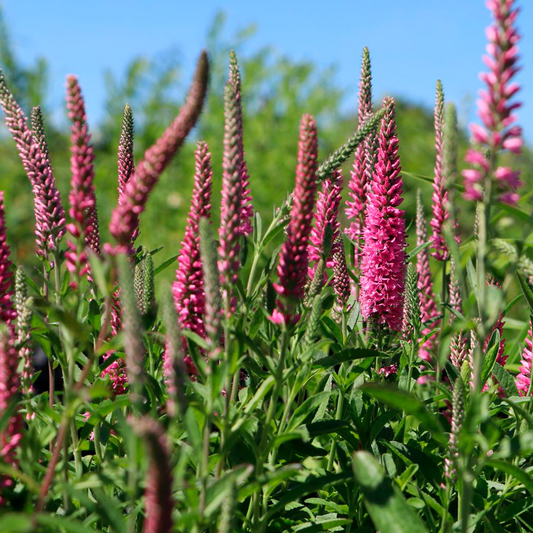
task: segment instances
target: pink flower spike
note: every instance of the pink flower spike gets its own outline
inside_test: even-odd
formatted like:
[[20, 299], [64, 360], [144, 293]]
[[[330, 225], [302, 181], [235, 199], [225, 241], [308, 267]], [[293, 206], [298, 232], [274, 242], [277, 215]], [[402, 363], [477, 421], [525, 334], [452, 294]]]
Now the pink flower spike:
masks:
[[4, 193], [0, 190], [0, 323], [3, 322], [9, 324], [16, 318], [16, 312], [13, 303], [13, 281], [12, 264], [10, 258], [10, 248], [7, 242], [4, 201]]
[[184, 142], [188, 134], [199, 118], [206, 94], [209, 68], [207, 54], [203, 52], [198, 61], [194, 77], [184, 104], [178, 114], [159, 139], [145, 152], [143, 160], [138, 164], [133, 174], [127, 183], [121, 200], [113, 211], [109, 229], [120, 249], [127, 249], [139, 226], [139, 216], [144, 211], [149, 196], [160, 176]]
[[[194, 186], [186, 228], [179, 255], [175, 281], [172, 288], [175, 306], [181, 328], [190, 330], [204, 338], [206, 334], [204, 322], [205, 314], [205, 299], [204, 282], [200, 249], [200, 241], [199, 226], [200, 218], [210, 219], [211, 209], [211, 191], [212, 181], [211, 156], [207, 143], [199, 140], [195, 153], [195, 167]], [[186, 339], [182, 338], [186, 349]]]
[[448, 192], [445, 186], [442, 164], [443, 150], [444, 101], [444, 96], [441, 82], [437, 79], [436, 96], [434, 115], [435, 143], [436, 158], [435, 161], [433, 186], [432, 205], [433, 217], [430, 224], [433, 230], [431, 238], [432, 244], [434, 251], [432, 254], [437, 260], [444, 261], [448, 258], [448, 252], [446, 242], [444, 238], [443, 229], [446, 222], [449, 218], [449, 213], [447, 208], [448, 198]]
[[365, 241], [361, 269], [361, 292], [359, 298], [363, 317], [367, 320], [376, 320], [378, 324], [387, 325], [392, 331], [400, 331], [402, 326], [405, 264], [405, 225], [404, 212], [398, 208], [402, 201], [403, 187], [396, 132], [394, 100], [390, 97], [385, 99], [383, 105], [386, 110], [380, 127], [378, 158], [372, 187], [369, 191], [366, 212]]
[[94, 169], [93, 164], [94, 154], [88, 130], [84, 99], [76, 76], [70, 75], [67, 78], [67, 105], [68, 115], [71, 122], [71, 154], [72, 192], [70, 198], [71, 206], [70, 215], [80, 223], [85, 242], [95, 254], [100, 255], [100, 240], [94, 181]]
[[300, 135], [298, 147], [298, 161], [296, 171], [296, 179], [290, 220], [286, 233], [286, 239], [281, 250], [277, 270], [279, 281], [274, 287], [279, 296], [278, 303], [278, 312], [273, 319], [279, 320], [279, 313], [285, 317], [285, 322], [293, 323], [295, 305], [303, 298], [305, 285], [307, 280], [308, 262], [308, 246], [309, 238], [312, 228], [312, 220], [317, 186], [316, 179], [318, 147], [316, 122], [311, 115], [303, 115], [300, 125]]
[[[5, 413], [15, 400], [20, 388], [20, 376], [18, 372], [19, 358], [14, 343], [12, 332], [3, 328], [0, 332], [0, 413]], [[22, 436], [23, 419], [17, 407], [11, 417], [7, 422], [4, 428], [0, 433], [0, 459], [3, 463], [13, 467], [17, 466], [16, 450], [20, 443]], [[13, 480], [5, 475], [0, 474], [0, 505], [6, 502], [1, 495], [2, 489], [13, 486]]]
[[533, 333], [531, 321], [530, 322], [529, 329], [527, 333], [520, 363], [519, 372], [516, 378], [516, 386], [521, 396], [531, 395], [532, 392], [531, 387], [532, 367], [533, 349]]
[[512, 80], [520, 69], [517, 43], [521, 39], [515, 26], [519, 10], [515, 6], [515, 0], [494, 0], [486, 3], [495, 21], [486, 31], [488, 42], [487, 55], [482, 58], [488, 68], [488, 72], [484, 72], [479, 76], [486, 85], [486, 90], [480, 91], [481, 98], [477, 103], [479, 116], [485, 127], [474, 124], [470, 125], [474, 141], [481, 145], [478, 151], [491, 153], [490, 162], [476, 159], [467, 153], [466, 162], [480, 167], [481, 177], [465, 174], [465, 199], [480, 200], [484, 197], [482, 191], [486, 186], [486, 181], [495, 178], [498, 182], [501, 201], [515, 203], [517, 198], [516, 190], [521, 184], [516, 174], [509, 173], [504, 177], [496, 175], [500, 169], [496, 169], [498, 152], [504, 149], [519, 155], [523, 144], [520, 127], [515, 130], [516, 117], [513, 113], [522, 103], [511, 101], [520, 89], [520, 85]]

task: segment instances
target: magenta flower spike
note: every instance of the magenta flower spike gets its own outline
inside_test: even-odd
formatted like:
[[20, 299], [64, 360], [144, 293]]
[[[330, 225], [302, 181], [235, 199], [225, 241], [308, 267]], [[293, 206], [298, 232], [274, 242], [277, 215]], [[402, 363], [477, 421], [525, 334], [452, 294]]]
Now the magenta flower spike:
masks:
[[[72, 192], [70, 197], [71, 207], [70, 216], [80, 224], [79, 228], [86, 244], [95, 254], [100, 255], [100, 239], [94, 180], [94, 169], [93, 165], [94, 157], [93, 147], [90, 143], [91, 136], [88, 132], [87, 118], [85, 108], [85, 103], [77, 77], [70, 74], [67, 78], [67, 104], [68, 116], [71, 122], [71, 156]], [[80, 217], [80, 209], [83, 204], [85, 213]]]
[[523, 349], [520, 363], [519, 372], [516, 378], [516, 386], [521, 396], [527, 396], [532, 394], [531, 385], [533, 351], [533, 329], [531, 321], [530, 322], [529, 329], [525, 339], [525, 345]]
[[[352, 222], [344, 233], [355, 243], [355, 266], [359, 267], [360, 256], [363, 246], [363, 233], [367, 191], [371, 184], [377, 155], [377, 136], [372, 132], [356, 150], [353, 168], [348, 186], [350, 200], [346, 204], [346, 218]], [[364, 47], [363, 53], [358, 101], [358, 122], [361, 126], [373, 112], [372, 95], [371, 63], [368, 48]]]
[[13, 281], [12, 264], [10, 258], [10, 248], [7, 242], [4, 202], [4, 193], [0, 190], [0, 321], [9, 324], [16, 318], [16, 313], [12, 298], [13, 298]]
[[174, 507], [172, 492], [173, 479], [167, 440], [164, 430], [160, 423], [153, 419], [146, 416], [140, 419], [130, 419], [137, 433], [145, 439], [149, 460], [148, 470], [146, 476], [144, 533], [170, 533], [173, 528], [172, 511]]
[[212, 179], [211, 156], [207, 142], [199, 141], [195, 153], [195, 167], [194, 186], [185, 234], [178, 259], [178, 267], [176, 271], [176, 279], [172, 288], [175, 306], [181, 328], [190, 330], [204, 338], [206, 334], [204, 322], [205, 314], [205, 296], [200, 241], [199, 226], [200, 218], [210, 219], [211, 209], [211, 195]]
[[61, 200], [60, 194], [56, 187], [45, 139], [41, 108], [35, 108], [32, 113], [32, 122], [33, 134], [28, 127], [26, 118], [21, 108], [7, 87], [2, 71], [0, 71], [0, 104], [6, 116], [6, 124], [16, 144], [22, 163], [32, 187], [34, 198], [34, 210], [36, 222], [35, 230], [38, 256], [46, 257], [48, 253], [56, 250], [57, 244], [65, 232], [65, 213]]
[[[471, 129], [476, 148], [468, 150], [465, 161], [474, 167], [462, 171], [465, 188], [464, 198], [478, 201], [482, 200], [486, 179], [493, 179], [495, 188], [500, 192], [499, 200], [514, 205], [520, 197], [515, 191], [522, 183], [519, 178], [520, 172], [509, 167], [497, 166], [496, 154], [504, 149], [519, 155], [523, 144], [522, 128], [516, 124], [517, 118], [513, 111], [522, 105], [512, 101], [514, 96], [520, 89], [519, 83], [511, 81], [520, 69], [518, 65], [518, 44], [520, 37], [515, 25], [519, 10], [515, 7], [515, 0], [489, 0], [486, 4], [492, 14], [494, 22], [486, 31], [488, 41], [487, 54], [483, 58], [489, 72], [481, 72], [480, 77], [485, 83], [486, 89], [480, 91], [480, 98], [477, 102], [479, 116], [483, 125], [471, 124]], [[485, 154], [488, 150], [493, 155], [489, 161]]]
[[274, 287], [279, 296], [277, 307], [272, 316], [272, 321], [278, 324], [290, 324], [297, 321], [298, 317], [294, 315], [294, 306], [303, 298], [307, 277], [309, 260], [308, 255], [309, 238], [312, 228], [312, 223], [317, 185], [316, 180], [318, 148], [317, 130], [314, 118], [307, 114], [302, 117], [300, 125], [296, 179], [289, 225], [286, 232], [286, 238], [281, 250], [277, 270], [279, 280]]
[[[20, 386], [20, 376], [18, 372], [19, 359], [14, 344], [12, 334], [9, 330], [3, 329], [0, 332], [0, 413], [5, 413], [6, 411], [16, 399]], [[22, 429], [23, 423], [21, 415], [17, 409], [11, 417], [2, 431], [0, 431], [0, 458], [3, 463], [13, 467], [17, 466], [16, 450], [20, 443], [22, 436]], [[0, 505], [4, 503], [1, 493], [3, 489], [13, 485], [13, 480], [9, 477], [0, 474]]]
[[449, 214], [447, 209], [448, 195], [444, 181], [443, 162], [443, 138], [444, 116], [444, 97], [441, 80], [437, 80], [436, 99], [434, 113], [435, 144], [436, 156], [434, 171], [432, 202], [433, 217], [430, 223], [433, 230], [431, 239], [434, 252], [431, 254], [438, 260], [443, 261], [447, 259], [448, 253], [446, 242], [444, 238], [443, 229], [445, 222], [449, 219]]
[[241, 147], [239, 129], [240, 112], [235, 94], [235, 86], [229, 82], [225, 86], [224, 101], [225, 119], [221, 213], [221, 222], [219, 232], [219, 259], [218, 263], [225, 310], [227, 315], [234, 308], [235, 302], [233, 291], [233, 287], [237, 280], [240, 263], [239, 259], [241, 227], [242, 220], [241, 216], [243, 193], [242, 171], [243, 165], [243, 153]]
[[[435, 320], [439, 314], [433, 291], [428, 248], [425, 248], [416, 255], [416, 267], [418, 275], [418, 285], [420, 304], [421, 322], [425, 323], [432, 321], [430, 325], [425, 325], [421, 332], [421, 336], [425, 336], [433, 330], [438, 324]], [[427, 228], [420, 191], [419, 189], [417, 196], [417, 208], [416, 225], [417, 247], [427, 242]], [[420, 347], [419, 356], [422, 359], [428, 361], [432, 359], [436, 341], [435, 335], [425, 341]]]
[[250, 177], [248, 173], [246, 161], [244, 155], [243, 130], [242, 95], [240, 72], [235, 52], [230, 52], [230, 65], [229, 82], [233, 84], [235, 92], [236, 105], [238, 109], [238, 115], [239, 131], [238, 133], [240, 148], [242, 152], [242, 161], [241, 176], [242, 182], [241, 217], [240, 232], [246, 236], [252, 233], [252, 226], [251, 222], [253, 217], [252, 197], [250, 187]]
[[322, 187], [318, 194], [316, 205], [315, 218], [315, 224], [311, 231], [308, 252], [309, 261], [315, 263], [309, 269], [309, 278], [313, 280], [317, 262], [324, 256], [324, 238], [327, 225], [329, 224], [332, 232], [331, 238], [332, 246], [329, 256], [326, 260], [326, 268], [333, 268], [335, 265], [334, 256], [339, 246], [337, 239], [340, 233], [340, 224], [338, 218], [338, 213], [341, 200], [342, 184], [342, 175], [339, 169], [332, 174], [331, 178], [324, 180]]
[[198, 61], [193, 79], [186, 100], [179, 113], [161, 136], [144, 154], [144, 158], [138, 165], [127, 183], [121, 200], [113, 211], [109, 228], [110, 232], [116, 240], [119, 247], [127, 250], [139, 226], [139, 216], [144, 211], [149, 196], [160, 176], [184, 142], [188, 134], [196, 123], [200, 115], [207, 91], [209, 67], [207, 53], [203, 52]]
[[403, 188], [395, 120], [395, 104], [393, 98], [387, 97], [383, 104], [386, 111], [382, 121], [378, 140], [379, 144], [376, 167], [372, 184], [368, 192], [365, 221], [364, 244], [361, 266], [361, 283], [360, 302], [362, 315], [367, 320], [375, 320], [379, 324], [385, 325], [394, 331], [400, 331], [402, 327], [405, 263], [405, 225], [404, 212], [399, 207], [403, 200], [402, 196]]

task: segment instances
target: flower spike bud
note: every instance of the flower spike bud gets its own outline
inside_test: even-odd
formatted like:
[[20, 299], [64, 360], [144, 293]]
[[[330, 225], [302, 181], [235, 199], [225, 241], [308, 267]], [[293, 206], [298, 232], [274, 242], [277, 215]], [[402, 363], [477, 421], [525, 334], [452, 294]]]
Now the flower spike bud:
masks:
[[394, 100], [389, 97], [384, 100], [385, 113], [381, 122], [378, 155], [372, 188], [368, 192], [364, 238], [364, 244], [361, 267], [361, 286], [360, 301], [362, 314], [366, 321], [376, 320], [378, 324], [385, 325], [393, 331], [401, 331], [403, 310], [405, 262], [405, 225], [404, 212], [399, 207], [403, 200], [402, 195], [403, 189], [396, 131]]
[[0, 323], [3, 322], [9, 324], [16, 318], [16, 311], [13, 304], [13, 282], [12, 265], [10, 257], [10, 248], [7, 242], [4, 202], [4, 193], [0, 190]]
[[160, 176], [182, 145], [199, 118], [207, 91], [209, 68], [207, 53], [203, 52], [199, 58], [194, 76], [186, 100], [179, 113], [160, 138], [145, 152], [143, 160], [139, 162], [133, 174], [127, 182], [121, 201], [114, 210], [109, 228], [110, 232], [116, 240], [119, 247], [128, 248], [139, 226], [139, 216], [144, 211], [149, 196]]
[[433, 230], [431, 239], [434, 250], [432, 256], [441, 261], [447, 260], [448, 252], [443, 229], [449, 215], [447, 208], [448, 196], [443, 169], [443, 139], [444, 117], [444, 95], [441, 81], [437, 79], [436, 92], [436, 99], [434, 113], [435, 143], [436, 157], [434, 171], [432, 202], [433, 217], [430, 224]]
[[314, 297], [312, 302], [311, 311], [308, 322], [306, 326], [305, 333], [302, 342], [302, 352], [312, 344], [315, 340], [319, 332], [320, 326], [320, 319], [322, 315], [322, 300], [320, 294]]
[[[435, 320], [439, 315], [437, 305], [433, 291], [433, 286], [429, 261], [429, 253], [427, 247], [418, 253], [417, 258], [418, 287], [420, 298], [421, 317], [422, 321], [426, 325], [421, 332], [422, 336], [426, 336], [431, 330], [435, 329], [438, 324]], [[417, 246], [420, 246], [427, 242], [427, 228], [421, 196], [421, 191], [417, 190], [417, 209], [416, 224]], [[420, 348], [419, 355], [420, 358], [427, 361], [431, 360], [435, 347], [436, 340], [435, 336], [432, 336], [424, 342]]]
[[310, 115], [303, 115], [300, 125], [300, 135], [298, 149], [298, 160], [296, 172], [296, 178], [290, 222], [287, 228], [286, 239], [281, 249], [277, 271], [279, 280], [274, 287], [279, 296], [278, 305], [272, 317], [273, 321], [280, 324], [289, 324], [294, 322], [299, 318], [293, 314], [295, 305], [303, 298], [308, 268], [308, 250], [309, 238], [312, 228], [312, 222], [317, 185], [316, 180], [318, 145], [316, 124], [314, 118]]
[[173, 477], [168, 446], [168, 441], [163, 428], [159, 422], [146, 416], [139, 419], [130, 418], [130, 422], [133, 426], [137, 434], [143, 438], [147, 447], [149, 462], [147, 474], [145, 496], [146, 501], [144, 533], [170, 533], [173, 528], [172, 511], [174, 507], [174, 500], [172, 494]]
[[200, 248], [201, 261], [205, 290], [205, 328], [209, 341], [209, 353], [212, 358], [217, 359], [221, 349], [220, 342], [222, 335], [221, 311], [222, 307], [220, 284], [220, 274], [218, 270], [218, 260], [216, 246], [213, 238], [212, 229], [208, 219], [200, 217], [199, 224]]
[[182, 348], [184, 344], [180, 331], [178, 323], [178, 317], [176, 313], [170, 293], [165, 291], [163, 299], [163, 317], [166, 330], [166, 335], [165, 350], [163, 356], [163, 371], [169, 397], [167, 403], [167, 408], [170, 416], [174, 416], [185, 413], [187, 406], [187, 399], [185, 393], [187, 378], [186, 363], [192, 364], [192, 360], [186, 361], [184, 357]]
[[[354, 163], [350, 181], [348, 186], [350, 199], [346, 205], [346, 218], [351, 221], [350, 225], [346, 230], [346, 234], [355, 243], [355, 266], [359, 267], [360, 254], [363, 244], [364, 215], [366, 203], [367, 190], [371, 183], [377, 155], [377, 137], [374, 131], [356, 148]], [[372, 90], [371, 63], [368, 48], [364, 47], [363, 53], [358, 101], [358, 121], [360, 125], [371, 116], [373, 111], [372, 100]]]
[[350, 277], [349, 277], [343, 238], [338, 234], [335, 250], [333, 257], [334, 265], [334, 270], [333, 285], [336, 298], [335, 302], [334, 311], [338, 317], [342, 317], [342, 312], [346, 309], [346, 305], [350, 295]]
[[418, 284], [418, 273], [413, 263], [408, 263], [406, 270], [405, 297], [403, 314], [402, 331], [405, 339], [417, 340], [416, 336], [420, 332], [421, 326], [420, 299]]
[[212, 179], [211, 156], [207, 143], [199, 140], [195, 153], [195, 166], [194, 185], [186, 229], [178, 259], [178, 267], [176, 271], [176, 279], [173, 284], [172, 291], [176, 310], [181, 328], [190, 330], [205, 338], [205, 302], [204, 279], [202, 264], [199, 223], [201, 218], [210, 219], [211, 211], [211, 197]]
[[239, 129], [239, 142], [242, 153], [242, 165], [241, 170], [242, 188], [241, 221], [240, 230], [243, 235], [248, 236], [252, 231], [252, 226], [251, 222], [253, 217], [252, 197], [250, 187], [250, 177], [248, 173], [247, 166], [244, 155], [243, 132], [242, 92], [241, 85], [241, 77], [236, 55], [234, 51], [230, 51], [230, 65], [229, 82], [234, 85], [235, 93], [236, 105], [239, 111], [238, 115]]
[[87, 118], [85, 108], [85, 103], [77, 77], [70, 74], [67, 78], [67, 105], [68, 115], [71, 122], [71, 170], [72, 176], [70, 202], [71, 206], [70, 213], [71, 218], [79, 225], [79, 229], [83, 235], [86, 244], [95, 254], [100, 255], [100, 241], [94, 179], [94, 151], [90, 142], [91, 136], [88, 132]]
[[148, 252], [145, 257], [144, 262], [143, 292], [142, 310], [142, 314], [145, 315], [153, 311], [155, 304], [155, 295], [154, 272], [154, 267], [152, 255]]
[[380, 109], [360, 124], [357, 130], [343, 145], [332, 153], [318, 168], [316, 174], [316, 181], [319, 183], [330, 176], [333, 172], [341, 167], [344, 163], [354, 152], [361, 143], [371, 134], [376, 131], [386, 112], [386, 109]]
[[127, 103], [123, 111], [123, 116], [120, 139], [118, 149], [118, 183], [119, 203], [121, 203], [125, 190], [127, 184], [135, 170], [134, 155], [134, 121], [132, 109]]
[[305, 303], [308, 304], [318, 295], [321, 293], [324, 284], [325, 270], [325, 263], [323, 258], [320, 258], [315, 267], [314, 271], [313, 276], [308, 285], [307, 290], [305, 297]]
[[221, 276], [221, 284], [224, 295], [224, 308], [228, 317], [235, 306], [233, 287], [237, 281], [238, 271], [240, 266], [239, 255], [241, 246], [239, 238], [240, 234], [242, 197], [243, 192], [242, 175], [243, 154], [240, 148], [239, 133], [239, 110], [235, 94], [235, 86], [231, 83], [227, 83], [225, 88], [224, 97], [225, 122], [224, 135], [223, 177], [222, 184], [221, 222], [219, 232], [219, 269]]
[[445, 477], [449, 479], [453, 482], [456, 476], [456, 468], [459, 457], [458, 444], [459, 438], [463, 423], [464, 417], [464, 387], [462, 378], [458, 376], [454, 384], [452, 398], [452, 405], [451, 428], [449, 438], [448, 455], [445, 459]]
[[144, 381], [144, 360], [145, 349], [142, 338], [143, 331], [141, 318], [136, 303], [130, 262], [128, 258], [125, 254], [119, 254], [116, 259], [117, 263], [119, 278], [124, 338], [124, 347], [126, 355], [126, 364], [128, 380], [132, 392], [134, 403], [141, 404]]

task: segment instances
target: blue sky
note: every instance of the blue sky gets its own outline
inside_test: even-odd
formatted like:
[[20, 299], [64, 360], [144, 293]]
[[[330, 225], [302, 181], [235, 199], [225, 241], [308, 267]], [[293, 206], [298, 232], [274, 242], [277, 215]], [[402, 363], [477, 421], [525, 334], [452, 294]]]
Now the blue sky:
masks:
[[[349, 108], [355, 107], [360, 57], [363, 46], [369, 47], [373, 64], [375, 95], [379, 97], [390, 94], [406, 97], [415, 102], [433, 106], [435, 79], [442, 78], [447, 99], [457, 102], [462, 118], [472, 117], [473, 102], [481, 85], [478, 75], [483, 66], [481, 59], [485, 44], [484, 28], [490, 23], [490, 17], [482, 0], [301, 0], [90, 0], [2, 0], [4, 12], [18, 56], [25, 63], [42, 54], [50, 60], [53, 103], [60, 105], [66, 73], [77, 73], [86, 95], [89, 120], [94, 121], [102, 117], [104, 91], [103, 72], [106, 67], [121, 75], [129, 60], [139, 55], [149, 57], [173, 48], [180, 50], [185, 68], [189, 75], [199, 50], [204, 46], [207, 31], [217, 11], [224, 10], [227, 15], [227, 35], [252, 23], [259, 27], [250, 44], [251, 48], [272, 45], [281, 53], [297, 60], [312, 60], [321, 66], [337, 65], [337, 82], [350, 90], [345, 104]], [[531, 71], [526, 67], [518, 77], [524, 86], [519, 99], [529, 103], [520, 110], [519, 116], [529, 142], [533, 142], [533, 88]], [[533, 63], [533, 6], [522, 0], [519, 25], [523, 33], [530, 28], [521, 41], [521, 53], [528, 65]]]

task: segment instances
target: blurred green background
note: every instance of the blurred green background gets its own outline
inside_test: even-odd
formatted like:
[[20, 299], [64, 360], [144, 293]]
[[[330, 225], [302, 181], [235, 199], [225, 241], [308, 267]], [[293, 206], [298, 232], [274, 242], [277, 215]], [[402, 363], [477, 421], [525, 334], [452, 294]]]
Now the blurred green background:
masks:
[[[316, 116], [319, 125], [321, 158], [343, 143], [356, 127], [356, 109], [346, 110], [343, 104], [347, 92], [335, 84], [334, 68], [322, 69], [309, 62], [296, 62], [280, 55], [267, 46], [251, 53], [246, 45], [255, 30], [251, 27], [231, 36], [225, 29], [222, 12], [215, 17], [206, 39], [211, 61], [211, 77], [209, 98], [199, 124], [156, 188], [141, 219], [141, 233], [138, 242], [150, 249], [165, 247], [156, 259], [156, 264], [178, 253], [184, 229], [192, 186], [194, 141], [201, 137], [208, 142], [213, 156], [214, 180], [213, 216], [216, 226], [220, 193], [223, 128], [222, 89], [227, 78], [228, 56], [230, 49], [236, 49], [242, 71], [243, 85], [245, 146], [255, 207], [267, 221], [271, 217], [273, 206], [279, 205], [293, 185], [299, 120], [303, 112]], [[137, 161], [176, 115], [190, 79], [190, 72], [182, 73], [179, 54], [170, 52], [153, 58], [140, 57], [131, 61], [124, 76], [119, 78], [112, 72], [105, 72], [102, 81], [106, 88], [106, 117], [91, 131], [97, 158], [95, 163], [97, 200], [103, 242], [109, 239], [107, 226], [117, 199], [117, 171], [116, 154], [124, 103], [130, 103], [135, 117], [135, 152]], [[397, 114], [401, 161], [405, 174], [405, 208], [410, 220], [414, 213], [415, 188], [422, 187], [427, 214], [430, 210], [431, 186], [413, 175], [432, 177], [434, 158], [432, 110], [398, 99]], [[0, 154], [2, 165], [0, 189], [5, 191], [9, 242], [15, 263], [36, 264], [33, 230], [34, 222], [31, 190], [12, 140], [2, 121], [0, 128]], [[49, 59], [43, 58], [28, 66], [21, 66], [10, 40], [9, 30], [3, 21], [0, 33], [0, 63], [13, 92], [28, 114], [32, 106], [48, 102], [49, 82]], [[65, 207], [68, 201], [69, 181], [69, 137], [65, 111], [49, 108], [44, 106], [52, 162]], [[532, 154], [526, 149], [519, 162], [527, 185], [531, 185]], [[471, 206], [461, 201], [459, 210], [469, 234], [472, 226]], [[348, 90], [357, 93], [358, 72], [354, 72], [353, 85]], [[461, 157], [466, 148], [467, 138], [464, 132], [461, 139]], [[165, 276], [170, 279], [174, 269], [167, 269]], [[349, 180], [349, 164], [343, 175]]]

